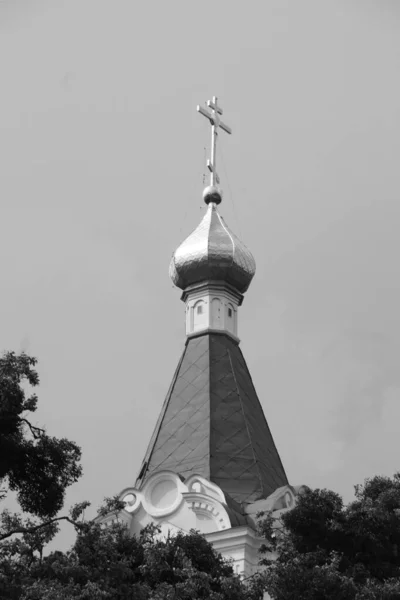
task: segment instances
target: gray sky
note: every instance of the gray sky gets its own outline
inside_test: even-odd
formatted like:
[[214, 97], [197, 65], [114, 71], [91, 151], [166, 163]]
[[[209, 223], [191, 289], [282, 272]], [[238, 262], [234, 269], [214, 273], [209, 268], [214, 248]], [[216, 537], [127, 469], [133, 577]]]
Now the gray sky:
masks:
[[[225, 0], [207, 4], [185, 0], [134, 3], [130, 0], [1, 0], [0, 5], [0, 172], [1, 350], [25, 350], [38, 358], [41, 381], [37, 422], [52, 434], [73, 439], [83, 448], [84, 478], [69, 491], [67, 504], [89, 498], [97, 507], [103, 498], [133, 483], [184, 344], [184, 306], [168, 278], [169, 255], [205, 214], [202, 202], [204, 147], [209, 143], [208, 123], [195, 112], [196, 104], [218, 94], [234, 136], [221, 136], [220, 177], [225, 194], [220, 213], [254, 253], [258, 270], [239, 314], [241, 345], [291, 483], [334, 489], [350, 500], [354, 485], [375, 474], [392, 474], [399, 469], [400, 319], [399, 255], [400, 123], [400, 4], [394, 0], [262, 0], [243, 3]], [[71, 533], [63, 532], [59, 545], [70, 543]]]

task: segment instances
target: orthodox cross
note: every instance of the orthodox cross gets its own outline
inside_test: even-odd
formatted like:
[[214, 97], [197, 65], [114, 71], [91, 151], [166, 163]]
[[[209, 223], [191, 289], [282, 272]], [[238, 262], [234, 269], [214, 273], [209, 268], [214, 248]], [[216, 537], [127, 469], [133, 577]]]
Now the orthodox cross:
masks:
[[207, 107], [212, 110], [205, 109], [199, 105], [197, 107], [197, 111], [209, 120], [211, 124], [211, 159], [207, 159], [207, 166], [210, 172], [210, 185], [213, 186], [219, 184], [219, 177], [216, 170], [216, 146], [218, 134], [218, 129], [220, 128], [230, 135], [232, 132], [231, 128], [221, 121], [220, 117], [223, 113], [222, 108], [218, 104], [217, 97], [214, 96], [212, 100], [207, 100]]

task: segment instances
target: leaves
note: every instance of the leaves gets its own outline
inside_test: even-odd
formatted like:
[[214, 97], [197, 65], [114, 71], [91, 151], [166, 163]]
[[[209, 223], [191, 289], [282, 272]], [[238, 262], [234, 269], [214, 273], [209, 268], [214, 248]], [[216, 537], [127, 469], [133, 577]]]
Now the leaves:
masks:
[[158, 527], [148, 526], [138, 537], [130, 536], [124, 524], [114, 523], [104, 529], [92, 521], [90, 527], [80, 531], [72, 551], [66, 553], [56, 552], [25, 570], [23, 581], [19, 580], [20, 590], [18, 598], [22, 600], [59, 600], [113, 599], [130, 600], [170, 599], [177, 600], [249, 600], [256, 596], [250, 596], [246, 587], [233, 572], [231, 567], [199, 533], [193, 531], [188, 535], [180, 534], [161, 540]]
[[[362, 486], [355, 486], [356, 500], [345, 507], [339, 495], [327, 490], [309, 491], [299, 497], [297, 507], [281, 516], [285, 531], [285, 536], [277, 536], [277, 559], [272, 562], [262, 558], [261, 562], [267, 566], [267, 570], [254, 581], [254, 586], [265, 586], [272, 598], [279, 600], [305, 600], [338, 598], [358, 600], [364, 598], [400, 599], [400, 555], [400, 477], [396, 474], [392, 479], [385, 477], [376, 477], [366, 480]], [[271, 526], [269, 515], [266, 524], [260, 523], [260, 529], [267, 541], [264, 552], [268, 549]]]
[[108, 514], [113, 513], [116, 517], [121, 510], [125, 508], [125, 503], [121, 500], [120, 500], [118, 495], [109, 498], [109, 497], [104, 498], [103, 505], [99, 508], [98, 513], [101, 516], [105, 516]]
[[26, 397], [26, 384], [34, 387], [39, 384], [39, 377], [34, 368], [37, 363], [36, 359], [23, 353], [18, 355], [10, 351], [0, 358], [0, 479], [2, 483], [0, 499], [5, 497], [7, 489], [16, 492], [18, 501], [23, 511], [44, 519], [54, 517], [62, 507], [66, 488], [78, 480], [82, 473], [80, 464], [81, 450], [76, 444], [66, 439], [59, 439], [49, 436], [44, 429], [31, 423], [27, 415], [36, 411], [38, 399], [35, 393]]
[[91, 503], [87, 501], [83, 501], [83, 502], [75, 504], [70, 510], [70, 516], [73, 521], [77, 521], [81, 516], [83, 520], [83, 518], [85, 509], [89, 507]]

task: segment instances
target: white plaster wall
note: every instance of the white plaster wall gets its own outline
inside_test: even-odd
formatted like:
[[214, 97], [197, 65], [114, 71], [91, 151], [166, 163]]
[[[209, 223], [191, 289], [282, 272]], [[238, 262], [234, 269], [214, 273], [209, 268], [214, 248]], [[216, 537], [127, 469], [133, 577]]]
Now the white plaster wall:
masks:
[[228, 291], [214, 290], [211, 287], [200, 292], [198, 291], [189, 292], [186, 301], [186, 334], [188, 335], [209, 329], [225, 331], [237, 337], [237, 325], [238, 303]]
[[211, 301], [211, 315], [210, 324], [211, 328], [216, 329], [224, 329], [224, 316], [222, 303], [222, 299], [217, 297], [213, 297]]
[[200, 331], [207, 328], [208, 324], [209, 317], [208, 313], [209, 309], [207, 299], [200, 299], [195, 301], [195, 302], [191, 308], [192, 320], [192, 328], [191, 332], [195, 332]]

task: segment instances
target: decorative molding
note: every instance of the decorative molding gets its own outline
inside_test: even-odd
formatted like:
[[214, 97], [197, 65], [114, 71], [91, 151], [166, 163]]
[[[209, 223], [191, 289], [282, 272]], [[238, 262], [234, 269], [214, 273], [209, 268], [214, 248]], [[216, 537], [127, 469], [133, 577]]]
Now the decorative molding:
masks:
[[237, 337], [237, 336], [225, 329], [219, 329], [208, 328], [195, 332], [187, 334], [187, 340], [205, 335], [206, 334], [216, 334], [225, 335], [231, 338], [238, 344], [240, 343], [240, 338]]
[[217, 291], [218, 292], [224, 292], [228, 295], [236, 302], [238, 306], [241, 306], [244, 296], [240, 293], [232, 286], [226, 282], [222, 281], [208, 281], [190, 286], [184, 290], [181, 296], [181, 300], [185, 303], [189, 295], [192, 297], [200, 297], [204, 295], [204, 293]]
[[199, 489], [197, 490], [199, 493], [203, 493], [216, 499], [225, 504], [226, 504], [226, 500], [225, 495], [219, 486], [207, 480], [200, 475], [194, 474], [184, 481], [189, 491], [196, 491], [195, 487], [198, 483]]
[[196, 516], [204, 516], [214, 522], [217, 530], [231, 529], [231, 523], [227, 512], [221, 503], [221, 502], [211, 497], [204, 494], [193, 492], [184, 493], [184, 499]]
[[158, 518], [165, 517], [175, 512], [179, 507], [183, 500], [182, 494], [187, 491], [187, 486], [184, 485], [178, 475], [170, 471], [163, 471], [154, 474], [145, 482], [142, 489], [138, 490], [132, 487], [124, 489], [119, 495], [120, 500], [127, 500], [129, 496], [135, 497], [131, 505], [128, 500], [125, 509], [128, 513], [135, 514], [142, 505], [144, 509], [151, 517]]

